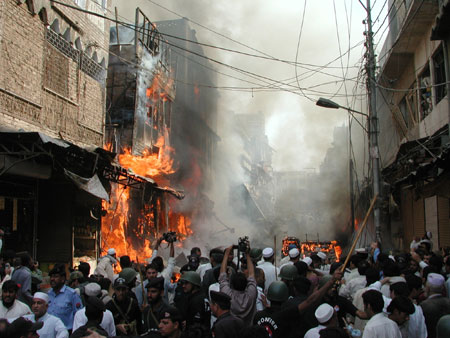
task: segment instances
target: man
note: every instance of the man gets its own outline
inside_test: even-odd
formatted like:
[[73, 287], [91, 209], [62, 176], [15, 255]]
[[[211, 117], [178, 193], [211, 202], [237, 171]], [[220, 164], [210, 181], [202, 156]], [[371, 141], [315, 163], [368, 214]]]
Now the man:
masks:
[[364, 310], [370, 319], [367, 323], [364, 330], [363, 338], [375, 338], [379, 337], [388, 338], [401, 338], [401, 334], [398, 325], [393, 321], [385, 316], [383, 312], [384, 302], [381, 292], [374, 290], [368, 290], [362, 295], [364, 304]]
[[180, 280], [184, 294], [184, 296], [176, 305], [186, 320], [186, 327], [188, 328], [196, 324], [200, 324], [203, 328], [208, 329], [210, 326], [210, 317], [211, 315], [209, 305], [206, 299], [206, 297], [201, 288], [201, 280], [199, 274], [193, 271], [186, 271], [180, 278]]
[[325, 328], [330, 327], [337, 327], [338, 322], [336, 313], [331, 305], [324, 303], [317, 308], [315, 312], [315, 316], [319, 324], [318, 326], [308, 330], [304, 337], [305, 338], [320, 338], [320, 331]]
[[130, 296], [128, 287], [126, 281], [122, 278], [117, 278], [114, 283], [114, 294], [111, 301], [106, 304], [106, 309], [110, 310], [113, 315], [117, 335], [130, 335], [135, 336], [142, 333], [142, 316], [137, 301]]
[[157, 331], [159, 324], [158, 318], [161, 313], [167, 310], [169, 306], [164, 300], [164, 277], [157, 277], [150, 280], [146, 285], [148, 306], [144, 310], [143, 314], [144, 328], [144, 332]]
[[266, 293], [271, 283], [277, 280], [277, 276], [279, 275], [279, 268], [276, 268], [273, 264], [275, 260], [273, 248], [268, 247], [264, 249], [262, 253], [264, 261], [262, 263], [258, 264], [258, 268], [260, 268], [264, 270], [265, 278], [265, 285], [264, 290]]
[[32, 301], [32, 292], [31, 294], [32, 282], [31, 269], [33, 265], [33, 260], [29, 254], [23, 254], [19, 257], [20, 261], [20, 265], [14, 269], [13, 274], [12, 272], [11, 280], [15, 281], [17, 285], [21, 285], [17, 294], [18, 299], [29, 306]]
[[345, 282], [346, 283], [350, 282], [352, 279], [360, 276], [357, 268], [362, 259], [361, 258], [360, 256], [355, 254], [351, 256], [349, 263], [350, 272], [344, 274], [344, 278]]
[[8, 280], [3, 283], [2, 288], [2, 300], [0, 306], [0, 318], [13, 319], [27, 314], [31, 314], [30, 308], [24, 303], [16, 299], [19, 288], [15, 281], [11, 280]]
[[[101, 323], [100, 321], [100, 327], [111, 337], [116, 336], [116, 332], [113, 315], [108, 309], [103, 312]], [[85, 307], [76, 312], [73, 323], [73, 331], [74, 331], [86, 324], [88, 322], [88, 318], [86, 314], [87, 309]], [[96, 297], [100, 299], [102, 293], [100, 285], [96, 283], [90, 283], [85, 286], [85, 292], [86, 300], [90, 297]]]
[[103, 303], [99, 298], [90, 296], [86, 300], [86, 306], [85, 311], [87, 319], [86, 324], [80, 327], [72, 333], [71, 338], [79, 338], [87, 336], [90, 332], [94, 332], [100, 335], [108, 336], [108, 333], [99, 325], [102, 321], [105, 309], [105, 305]]
[[33, 297], [32, 308], [33, 314], [24, 316], [24, 318], [33, 322], [40, 322], [44, 325], [37, 332], [41, 338], [68, 338], [69, 334], [61, 319], [58, 318], [48, 313], [48, 304], [49, 298], [47, 294], [40, 292], [36, 292]]
[[257, 294], [256, 307], [256, 311], [261, 311], [264, 309], [263, 298], [265, 298], [264, 291], [265, 279], [264, 270], [263, 270], [259, 268], [255, 268], [255, 277], [257, 285]]
[[[388, 318], [396, 322], [399, 328], [406, 327], [405, 325], [409, 320], [410, 316], [415, 312], [414, 306], [412, 302], [409, 298], [399, 295], [401, 296], [397, 296], [392, 300], [387, 308], [388, 314], [389, 312]], [[408, 337], [406, 329], [404, 337]]]
[[54, 268], [49, 272], [51, 289], [48, 293], [49, 298], [48, 305], [48, 313], [60, 318], [64, 324], [67, 330], [72, 330], [74, 317], [75, 313], [83, 307], [80, 296], [71, 288], [65, 285], [66, 277], [65, 264], [55, 264]]
[[94, 274], [98, 275], [102, 275], [103, 277], [107, 278], [112, 282], [114, 282], [114, 271], [113, 267], [117, 262], [116, 256], [116, 252], [114, 248], [110, 248], [107, 252], [107, 255], [106, 255], [99, 259], [98, 265], [97, 266], [94, 272]]
[[231, 301], [231, 297], [221, 292], [211, 291], [211, 299], [210, 303], [212, 312], [217, 319], [214, 324], [212, 330], [213, 337], [218, 338], [223, 338], [232, 337], [239, 338], [241, 329], [244, 327], [244, 322], [239, 318], [235, 316], [230, 313]]
[[339, 291], [339, 295], [344, 297], [352, 301], [355, 294], [358, 290], [362, 289], [367, 286], [366, 275], [366, 271], [369, 267], [368, 261], [361, 261], [358, 265], [358, 272], [360, 276], [356, 277], [352, 279], [348, 282], [344, 284], [341, 287]]
[[423, 313], [422, 308], [414, 303], [414, 300], [416, 300], [421, 292], [422, 288], [422, 279], [415, 275], [411, 274], [405, 276], [407, 286], [409, 293], [408, 297], [413, 303], [415, 311], [410, 317], [408, 324], [408, 338], [419, 338], [427, 336], [427, 330]]
[[230, 279], [228, 278], [227, 271], [227, 261], [229, 255], [234, 246], [230, 246], [225, 251], [224, 258], [221, 265], [219, 279], [220, 291], [231, 297], [231, 313], [243, 320], [245, 325], [250, 325], [256, 312], [257, 287], [255, 277], [255, 270], [249, 254], [247, 253], [246, 257], [247, 261], [248, 277], [247, 277], [241, 272], [239, 272], [232, 274]]
[[207, 271], [213, 268], [221, 263], [223, 258], [223, 250], [222, 250], [218, 248], [212, 248], [214, 249], [210, 250], [210, 256], [209, 254], [210, 259], [209, 263], [203, 264], [198, 267], [196, 272], [199, 273], [200, 276], [203, 282], [203, 279]]
[[148, 282], [153, 279], [158, 277], [158, 273], [156, 264], [152, 263], [149, 263], [145, 268], [145, 280], [135, 288], [134, 292], [136, 296], [136, 298], [140, 307], [142, 307], [146, 302], [147, 301], [143, 298], [146, 297], [146, 293], [145, 289]]
[[280, 270], [279, 278], [288, 286], [289, 294], [290, 297], [294, 297], [295, 293], [293, 285], [293, 281], [299, 277], [298, 271], [296, 267], [292, 264], [286, 263]]
[[159, 321], [160, 319], [159, 326], [159, 330], [162, 337], [175, 338], [181, 338], [182, 324], [183, 318], [180, 312], [176, 307], [170, 307], [160, 314]]
[[[267, 296], [271, 303], [270, 307], [264, 310], [259, 312], [255, 315], [254, 324], [259, 325], [264, 327], [271, 337], [288, 337], [288, 334], [296, 323], [297, 325], [300, 320], [305, 320], [304, 313], [320, 300], [325, 294], [334, 284], [334, 283], [342, 278], [342, 274], [340, 270], [334, 272], [333, 277], [320, 289], [314, 292], [302, 302], [298, 305], [294, 304], [287, 306], [281, 306], [287, 300], [289, 293], [286, 284], [280, 281], [273, 282], [269, 288]], [[298, 336], [298, 331], [297, 334], [293, 335], [294, 337]]]
[[37, 330], [41, 329], [44, 323], [34, 323], [22, 317], [19, 317], [9, 325], [7, 330], [8, 336], [6, 337], [23, 338], [38, 338], [39, 336]]
[[289, 261], [281, 265], [280, 269], [281, 269], [286, 265], [292, 265], [298, 261], [299, 261], [300, 257], [300, 252], [298, 248], [293, 248], [289, 250]]
[[79, 271], [83, 274], [85, 281], [90, 282], [89, 276], [90, 274], [90, 264], [86, 262], [80, 262], [78, 266], [78, 271]]
[[427, 277], [426, 287], [425, 292], [427, 294], [428, 298], [419, 304], [422, 308], [425, 319], [428, 335], [429, 338], [436, 338], [436, 326], [438, 321], [441, 317], [445, 315], [450, 314], [450, 300], [444, 296], [444, 285], [445, 281], [443, 276], [439, 274], [435, 273], [429, 273]]

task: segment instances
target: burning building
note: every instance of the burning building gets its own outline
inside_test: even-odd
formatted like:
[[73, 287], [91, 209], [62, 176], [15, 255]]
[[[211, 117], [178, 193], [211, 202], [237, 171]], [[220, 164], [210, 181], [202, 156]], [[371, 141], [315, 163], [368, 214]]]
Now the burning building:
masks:
[[[111, 203], [103, 204], [108, 213], [102, 222], [103, 248], [115, 247], [119, 255], [128, 254], [134, 259], [138, 252], [147, 256], [151, 253], [149, 245], [153, 239], [167, 231], [176, 231], [182, 238], [192, 234], [193, 222], [203, 222], [206, 217], [205, 206], [211, 205], [203, 192], [212, 176], [212, 158], [218, 137], [209, 124], [215, 125], [212, 118], [216, 112], [212, 97], [202, 95], [198, 88], [186, 85], [195, 81], [192, 76], [201, 73], [174, 53], [174, 47], [160, 31], [168, 27], [168, 23], [152, 23], [141, 10], [136, 8], [135, 30], [123, 26], [111, 28], [110, 51], [107, 91], [106, 147], [119, 154], [119, 163], [124, 167], [164, 187], [174, 186], [186, 193], [178, 193], [171, 189], [146, 191], [113, 187], [114, 197]], [[170, 191], [176, 200], [163, 192]], [[189, 32], [188, 27], [184, 26], [184, 32]], [[185, 195], [185, 200], [178, 201]]]

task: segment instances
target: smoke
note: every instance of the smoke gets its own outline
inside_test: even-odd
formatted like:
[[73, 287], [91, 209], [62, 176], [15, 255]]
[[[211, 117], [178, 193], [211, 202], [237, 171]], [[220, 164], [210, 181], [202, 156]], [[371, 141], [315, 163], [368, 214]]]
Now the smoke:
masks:
[[[221, 66], [211, 63], [218, 71], [246, 80], [241, 81], [217, 74], [217, 86], [245, 88], [249, 90], [221, 90], [218, 106], [217, 134], [221, 137], [216, 154], [214, 185], [209, 187], [207, 195], [214, 203], [213, 213], [208, 224], [195, 224], [197, 231], [189, 244], [208, 243], [209, 247], [236, 243], [239, 236], [248, 235], [264, 245], [273, 244], [271, 237], [273, 233], [285, 233], [303, 237], [306, 232], [318, 233], [321, 238], [330, 240], [348, 220], [348, 175], [348, 161], [347, 142], [332, 145], [334, 128], [347, 122], [347, 112], [343, 110], [333, 110], [317, 107], [314, 102], [321, 96], [330, 98], [344, 106], [350, 106], [354, 102], [351, 96], [347, 100], [343, 97], [347, 93], [351, 95], [358, 73], [357, 65], [362, 56], [362, 46], [352, 50], [341, 59], [337, 58], [363, 39], [361, 22], [365, 15], [360, 5], [352, 1], [337, 1], [334, 8], [329, 0], [307, 2], [305, 17], [303, 1], [288, 0], [281, 2], [253, 0], [208, 1], [204, 0], [178, 1], [174, 0], [162, 1], [154, 0], [159, 4], [235, 40], [282, 60], [295, 61], [300, 29], [301, 31], [297, 62], [301, 63], [296, 70], [294, 65], [235, 54], [204, 47], [205, 54], [218, 61], [288, 84], [283, 86], [267, 79], [257, 79]], [[272, 165], [275, 171], [298, 171], [316, 173], [303, 181], [307, 184], [301, 190], [301, 200], [313, 210], [310, 214], [304, 213], [300, 216], [293, 209], [291, 219], [272, 220], [263, 228], [236, 211], [230, 202], [233, 190], [247, 180], [240, 162], [241, 156], [244, 152], [242, 139], [238, 135], [232, 118], [234, 114], [262, 112], [266, 118], [266, 132], [270, 145], [275, 149]], [[175, 15], [146, 0], [133, 1], [133, 8], [130, 3], [114, 0], [112, 6], [117, 6], [119, 15], [133, 21], [136, 7], [140, 7], [153, 22], [180, 18]], [[215, 34], [192, 23], [198, 40], [205, 43], [255, 54], [261, 54]], [[320, 167], [329, 149], [333, 149], [336, 161], [332, 174], [328, 173], [321, 174]], [[294, 202], [299, 200], [299, 190], [292, 189], [284, 192], [284, 204], [301, 210]], [[320, 69], [315, 65], [327, 65], [331, 68]], [[260, 90], [264, 86], [271, 86], [272, 90]], [[200, 91], [212, 90], [200, 86]], [[281, 86], [287, 90], [277, 90]], [[244, 200], [236, 202], [245, 204]]]

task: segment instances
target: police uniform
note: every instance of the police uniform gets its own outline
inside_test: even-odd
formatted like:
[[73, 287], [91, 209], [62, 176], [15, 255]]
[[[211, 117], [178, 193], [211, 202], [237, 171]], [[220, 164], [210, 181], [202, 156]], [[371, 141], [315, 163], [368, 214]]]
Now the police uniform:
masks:
[[222, 292], [211, 291], [210, 295], [212, 304], [213, 303], [219, 304], [220, 308], [222, 303], [226, 305], [226, 309], [222, 309], [228, 311], [219, 316], [215, 322], [212, 328], [212, 336], [215, 338], [240, 337], [240, 332], [244, 326], [243, 320], [231, 314], [229, 310], [231, 303], [231, 297]]
[[51, 289], [48, 293], [49, 298], [48, 307], [48, 313], [57, 317], [61, 319], [67, 329], [70, 330], [72, 329], [74, 316], [77, 311], [83, 307], [81, 299], [74, 289], [64, 285], [56, 295], [55, 290]]
[[268, 333], [270, 338], [287, 337], [291, 330], [291, 325], [300, 319], [297, 306], [293, 305], [281, 308], [280, 306], [274, 306], [272, 303], [272, 306], [256, 313], [254, 320], [254, 325], [258, 325], [264, 327]]
[[[143, 312], [144, 330], [146, 332], [153, 331], [157, 331], [159, 326], [159, 322], [158, 318], [160, 318], [162, 314], [170, 310], [170, 306], [165, 302], [163, 297], [161, 297], [160, 304], [156, 308], [152, 308], [150, 304], [145, 308]], [[146, 286], [147, 290], [150, 288], [155, 288], [160, 290], [160, 291], [164, 290], [164, 285], [165, 279], [162, 277], [159, 277], [152, 279], [148, 282]]]
[[[143, 330], [142, 325], [142, 315], [139, 306], [137, 302], [134, 298], [127, 297], [121, 302], [117, 301], [115, 294], [112, 298], [106, 305], [106, 309], [110, 311], [113, 315], [115, 325], [124, 324], [129, 325], [130, 331], [135, 331], [135, 333], [141, 334]], [[128, 286], [123, 278], [117, 278], [114, 284], [114, 288], [124, 287], [128, 289]]]
[[198, 291], [198, 292], [191, 294], [187, 296], [187, 307], [185, 312], [186, 322], [187, 327], [188, 327], [196, 323], [200, 324], [205, 327], [210, 328], [210, 316], [211, 316], [209, 304], [206, 300], [203, 291]]

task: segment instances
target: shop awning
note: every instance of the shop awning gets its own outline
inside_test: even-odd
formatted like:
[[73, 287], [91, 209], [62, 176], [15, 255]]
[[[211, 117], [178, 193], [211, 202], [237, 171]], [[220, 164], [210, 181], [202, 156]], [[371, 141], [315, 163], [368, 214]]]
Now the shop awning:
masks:
[[137, 175], [118, 165], [114, 160], [116, 154], [100, 148], [94, 148], [90, 150], [83, 148], [66, 141], [53, 138], [40, 132], [22, 132], [0, 131], [0, 175], [10, 175], [23, 176], [40, 179], [50, 179], [55, 172], [59, 172], [81, 189], [101, 199], [109, 200], [110, 182], [116, 183], [137, 188], [149, 188], [168, 193], [179, 199], [184, 198], [184, 193], [168, 187], [160, 187], [151, 179]]

